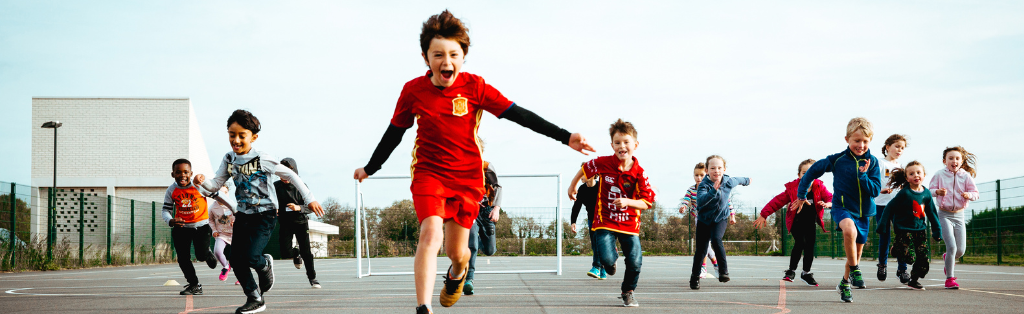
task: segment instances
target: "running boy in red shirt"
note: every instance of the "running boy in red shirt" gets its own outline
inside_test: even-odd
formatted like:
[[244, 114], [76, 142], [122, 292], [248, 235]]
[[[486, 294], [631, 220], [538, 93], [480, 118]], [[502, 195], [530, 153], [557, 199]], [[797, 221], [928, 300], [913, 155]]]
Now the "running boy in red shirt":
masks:
[[599, 190], [591, 229], [594, 233], [596, 247], [595, 254], [601, 255], [599, 259], [609, 275], [614, 275], [616, 271], [615, 263], [618, 257], [616, 252], [615, 241], [620, 243], [625, 259], [626, 271], [621, 287], [623, 306], [636, 308], [638, 304], [633, 295], [633, 291], [637, 285], [642, 262], [642, 251], [639, 238], [641, 211], [651, 208], [655, 199], [655, 195], [642, 168], [633, 154], [638, 145], [637, 132], [631, 123], [619, 119], [611, 125], [609, 132], [611, 136], [614, 155], [598, 157], [586, 163], [570, 183], [569, 198], [575, 201], [576, 187], [582, 177], [591, 178], [597, 176]]
[[500, 118], [507, 119], [566, 144], [576, 151], [594, 150], [579, 133], [573, 134], [546, 121], [530, 111], [517, 106], [479, 76], [460, 72], [470, 44], [468, 30], [460, 20], [446, 10], [424, 22], [420, 37], [422, 56], [430, 69], [427, 73], [406, 83], [398, 100], [393, 118], [385, 133], [366, 166], [355, 170], [354, 178], [361, 181], [377, 171], [400, 142], [405, 131], [416, 123], [418, 127], [411, 168], [413, 200], [421, 226], [414, 266], [417, 301], [417, 313], [431, 313], [431, 301], [437, 267], [436, 257], [442, 243], [445, 242], [446, 253], [451, 261], [440, 296], [441, 306], [451, 307], [460, 297], [470, 256], [468, 246], [469, 230], [479, 212], [478, 207], [484, 192], [484, 174], [480, 145], [476, 136], [482, 114], [486, 111]]

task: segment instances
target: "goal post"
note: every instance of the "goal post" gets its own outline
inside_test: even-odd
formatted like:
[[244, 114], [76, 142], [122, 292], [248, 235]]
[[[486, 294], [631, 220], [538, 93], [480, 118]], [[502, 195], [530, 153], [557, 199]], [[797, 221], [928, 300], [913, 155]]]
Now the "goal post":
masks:
[[[369, 226], [365, 214], [366, 209], [364, 199], [363, 184], [356, 179], [355, 184], [354, 234], [354, 244], [357, 263], [357, 278], [372, 276], [383, 276], [414, 275], [413, 271], [391, 272], [373, 272], [372, 267], [372, 259], [370, 255]], [[563, 242], [562, 244], [563, 233], [561, 203], [562, 197], [561, 174], [505, 174], [498, 175], [498, 179], [507, 178], [548, 178], [554, 180], [555, 203], [554, 210], [555, 242], [555, 260], [551, 269], [503, 270], [485, 270], [478, 266], [475, 273], [484, 274], [511, 274], [534, 273], [552, 273], [556, 275], [562, 275]], [[372, 181], [385, 180], [411, 180], [411, 176], [405, 175], [378, 175], [363, 179]], [[363, 267], [364, 254], [366, 267], [365, 273]], [[438, 271], [437, 274], [444, 274], [444, 271]]]

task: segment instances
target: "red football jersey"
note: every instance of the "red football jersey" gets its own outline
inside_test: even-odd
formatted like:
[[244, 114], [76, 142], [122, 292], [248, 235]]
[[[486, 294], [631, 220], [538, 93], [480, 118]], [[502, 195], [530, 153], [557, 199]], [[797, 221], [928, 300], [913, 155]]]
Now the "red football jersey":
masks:
[[498, 117], [514, 104], [479, 76], [465, 72], [459, 73], [453, 85], [442, 90], [432, 84], [429, 70], [426, 75], [414, 79], [405, 84], [399, 98], [391, 124], [397, 127], [408, 128], [415, 122], [418, 126], [413, 155], [411, 170], [413, 177], [424, 171], [441, 179], [445, 179], [467, 185], [483, 187], [484, 181], [480, 146], [476, 139], [480, 120], [484, 110]]
[[592, 160], [583, 165], [583, 170], [587, 178], [599, 175], [598, 181], [599, 189], [592, 230], [604, 229], [627, 234], [638, 235], [640, 223], [640, 210], [626, 207], [622, 209], [612, 204], [616, 198], [625, 198], [644, 201], [649, 207], [655, 202], [655, 195], [644, 172], [637, 159], [633, 156], [633, 167], [627, 171], [619, 171], [619, 159], [614, 156], [603, 156]]

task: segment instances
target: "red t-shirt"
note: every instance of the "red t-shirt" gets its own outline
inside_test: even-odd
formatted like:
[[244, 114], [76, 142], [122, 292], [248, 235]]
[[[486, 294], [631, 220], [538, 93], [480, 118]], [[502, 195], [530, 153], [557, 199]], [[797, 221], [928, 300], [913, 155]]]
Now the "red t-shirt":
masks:
[[498, 117], [512, 106], [513, 102], [505, 98], [500, 92], [484, 81], [480, 76], [463, 72], [459, 73], [453, 85], [442, 90], [433, 85], [430, 80], [428, 71], [426, 75], [414, 79], [405, 84], [399, 98], [391, 124], [401, 128], [411, 128], [414, 122], [418, 125], [411, 168], [412, 175], [425, 174], [465, 185], [483, 187], [483, 168], [480, 146], [476, 139], [477, 131], [484, 110]]
[[627, 171], [619, 171], [619, 159], [614, 156], [602, 156], [587, 162], [582, 168], [587, 178], [598, 175], [599, 194], [597, 200], [592, 230], [604, 229], [627, 234], [638, 235], [640, 223], [640, 210], [632, 208], [619, 208], [613, 205], [613, 201], [618, 198], [625, 198], [644, 201], [649, 207], [655, 202], [655, 195], [644, 172], [637, 159], [633, 156], [633, 167]]

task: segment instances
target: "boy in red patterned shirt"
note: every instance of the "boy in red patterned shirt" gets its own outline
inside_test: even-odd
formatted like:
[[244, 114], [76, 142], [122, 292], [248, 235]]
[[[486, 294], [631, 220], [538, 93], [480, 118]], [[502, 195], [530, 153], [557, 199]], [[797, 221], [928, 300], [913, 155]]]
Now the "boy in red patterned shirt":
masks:
[[361, 181], [377, 171], [400, 142], [405, 131], [415, 123], [418, 127], [411, 168], [413, 201], [421, 226], [414, 267], [417, 299], [417, 313], [431, 313], [430, 307], [437, 267], [436, 256], [443, 242], [452, 265], [448, 269], [440, 296], [440, 303], [446, 307], [454, 305], [461, 295], [470, 256], [468, 246], [469, 230], [479, 212], [478, 207], [484, 192], [484, 173], [480, 144], [477, 140], [477, 130], [484, 111], [519, 124], [557, 140], [580, 152], [593, 149], [580, 134], [573, 134], [546, 121], [530, 111], [517, 106], [479, 76], [460, 72], [470, 44], [468, 29], [447, 10], [429, 18], [423, 25], [420, 40], [423, 59], [430, 69], [425, 75], [406, 83], [400, 96], [391, 123], [366, 166], [355, 170], [354, 178]]
[[642, 262], [642, 251], [639, 238], [640, 216], [641, 211], [651, 208], [655, 200], [655, 195], [643, 170], [633, 153], [638, 146], [637, 132], [631, 123], [619, 119], [611, 125], [609, 132], [612, 139], [613, 156], [602, 156], [587, 162], [570, 183], [569, 198], [575, 200], [575, 187], [582, 177], [591, 178], [597, 176], [599, 190], [592, 228], [595, 238], [596, 254], [600, 255], [599, 259], [609, 275], [614, 275], [616, 271], [615, 263], [618, 257], [616, 252], [615, 241], [619, 242], [623, 251], [626, 270], [623, 282], [621, 286], [623, 305], [627, 307], [635, 307], [639, 306], [632, 293], [637, 285]]

